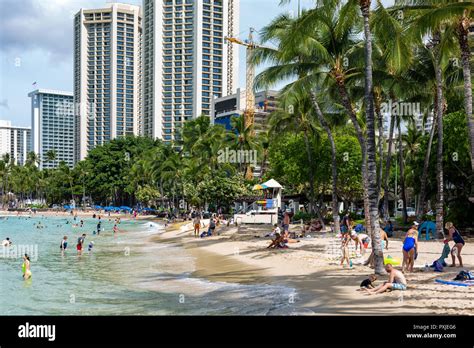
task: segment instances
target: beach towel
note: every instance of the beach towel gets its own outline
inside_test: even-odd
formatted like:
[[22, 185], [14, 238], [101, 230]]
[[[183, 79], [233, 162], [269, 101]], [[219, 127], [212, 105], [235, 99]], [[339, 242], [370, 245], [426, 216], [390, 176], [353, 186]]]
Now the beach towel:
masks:
[[466, 281], [448, 281], [441, 279], [435, 279], [435, 282], [442, 284], [449, 285], [457, 286], [461, 286], [465, 287], [474, 286], [474, 281], [470, 280]]

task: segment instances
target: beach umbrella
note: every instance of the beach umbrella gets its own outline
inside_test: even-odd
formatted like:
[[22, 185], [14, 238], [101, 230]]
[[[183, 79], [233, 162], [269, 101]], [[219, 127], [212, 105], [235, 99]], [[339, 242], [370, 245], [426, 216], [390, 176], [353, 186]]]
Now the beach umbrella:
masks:
[[257, 184], [253, 186], [252, 190], [262, 190], [268, 188], [265, 184]]
[[130, 211], [133, 209], [127, 206], [120, 206], [119, 209], [121, 210]]

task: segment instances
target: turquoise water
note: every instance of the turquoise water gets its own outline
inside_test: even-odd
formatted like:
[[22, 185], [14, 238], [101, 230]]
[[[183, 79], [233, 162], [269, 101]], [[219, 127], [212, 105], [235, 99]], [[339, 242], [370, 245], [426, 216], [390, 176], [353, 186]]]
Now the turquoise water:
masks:
[[[160, 232], [160, 226], [142, 221], [123, 221], [119, 226], [120, 232], [114, 235], [112, 231], [114, 222], [103, 218], [102, 227], [106, 230], [98, 236], [91, 233], [96, 228], [97, 220], [84, 218], [84, 227], [73, 227], [73, 217], [7, 217], [0, 217], [0, 240], [10, 237], [14, 244], [14, 248], [5, 249], [0, 246], [0, 315], [218, 315], [276, 315], [295, 314], [296, 309], [288, 301], [289, 296], [293, 296], [295, 290], [283, 286], [263, 285], [248, 285], [210, 282], [206, 280], [193, 277], [194, 260], [180, 245], [147, 242], [150, 236]], [[21, 271], [21, 249], [28, 251], [31, 256], [32, 280], [23, 281]], [[76, 248], [77, 239], [83, 233], [87, 233], [83, 255], [77, 255]], [[64, 256], [58, 247], [64, 235], [68, 236], [68, 249]], [[95, 242], [93, 252], [87, 252], [87, 246], [91, 240]], [[44, 228], [36, 228], [39, 222]]]

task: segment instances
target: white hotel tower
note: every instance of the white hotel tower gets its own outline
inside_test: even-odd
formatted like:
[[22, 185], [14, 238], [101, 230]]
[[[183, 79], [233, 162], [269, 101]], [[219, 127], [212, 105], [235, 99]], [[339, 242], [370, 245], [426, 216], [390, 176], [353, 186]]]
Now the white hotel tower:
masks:
[[179, 129], [185, 121], [204, 115], [210, 115], [212, 98], [236, 93], [238, 81], [238, 57], [239, 47], [226, 41], [225, 37], [238, 36], [239, 26], [239, 0], [143, 0], [143, 14], [144, 18], [143, 29], [143, 98], [141, 134], [163, 140], [166, 144], [179, 139]]
[[139, 120], [141, 116], [141, 65], [142, 61], [141, 52], [141, 10], [139, 6], [117, 3], [110, 3], [105, 8], [97, 9], [81, 9], [76, 15], [74, 21], [74, 99], [76, 110], [75, 162], [84, 159], [90, 150], [117, 137], [133, 134], [139, 135]]

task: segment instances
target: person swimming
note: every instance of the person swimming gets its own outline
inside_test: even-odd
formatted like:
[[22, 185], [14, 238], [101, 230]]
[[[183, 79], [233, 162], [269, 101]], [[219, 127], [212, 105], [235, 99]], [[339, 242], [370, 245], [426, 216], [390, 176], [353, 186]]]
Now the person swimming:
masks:
[[28, 255], [26, 253], [23, 258], [22, 271], [23, 275], [23, 279], [26, 280], [30, 279], [32, 277], [32, 273], [30, 267], [30, 259]]
[[2, 246], [4, 247], [8, 247], [12, 245], [12, 242], [8, 236], [6, 239], [2, 241]]

